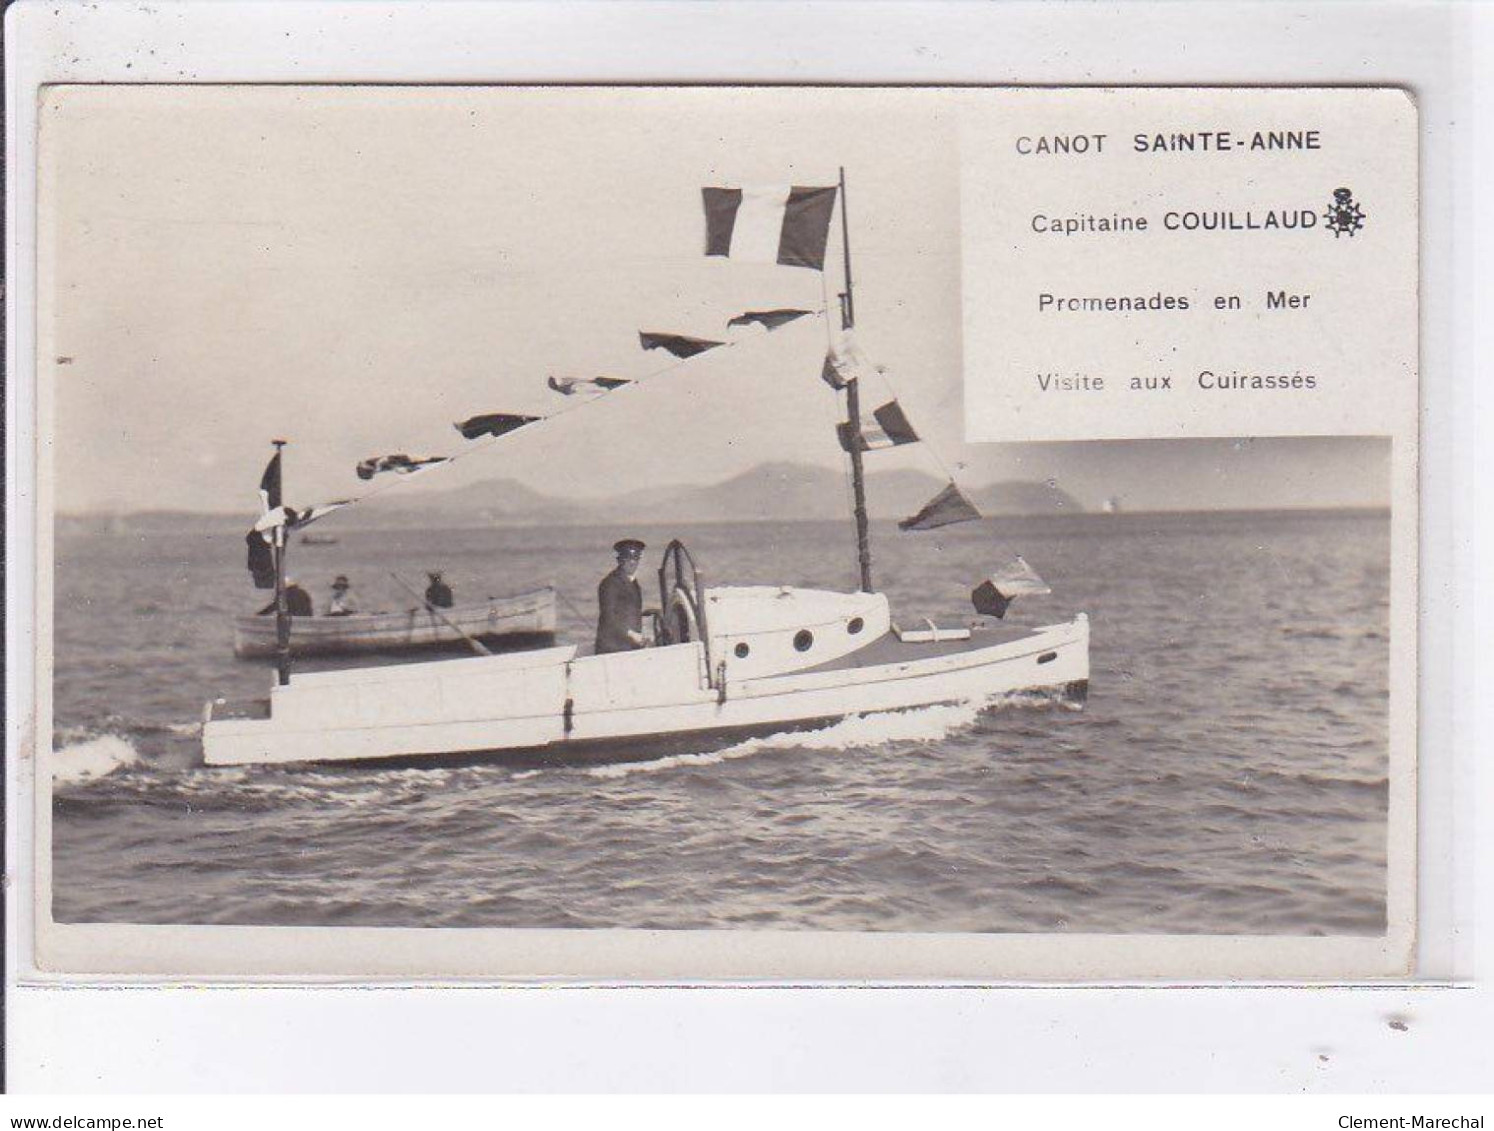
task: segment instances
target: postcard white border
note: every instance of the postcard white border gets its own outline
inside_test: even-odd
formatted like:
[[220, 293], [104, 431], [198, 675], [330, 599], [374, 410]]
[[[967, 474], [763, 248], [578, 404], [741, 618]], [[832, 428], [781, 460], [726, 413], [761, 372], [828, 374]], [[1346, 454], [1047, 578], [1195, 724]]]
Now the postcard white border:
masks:
[[[1471, 750], [1473, 729], [1488, 725], [1476, 695], [1460, 702], [1454, 691], [1477, 688], [1468, 618], [1459, 616], [1453, 532], [1468, 513], [1453, 489], [1473, 419], [1456, 411], [1468, 388], [1455, 383], [1453, 361], [1471, 359], [1469, 300], [1452, 291], [1473, 262], [1467, 251], [1449, 242], [1455, 174], [1470, 167], [1444, 122], [1470, 91], [1469, 59], [1459, 51], [1483, 25], [1466, 9], [1390, 5], [1310, 7], [1277, 24], [1252, 5], [1187, 10], [1168, 5], [984, 8], [967, 5], [549, 5], [220, 3], [129, 7], [24, 4], [12, 9], [7, 30], [9, 168], [34, 168], [34, 90], [43, 81], [682, 81], [998, 83], [1346, 82], [1407, 85], [1419, 95], [1426, 125], [1423, 173], [1426, 248], [1423, 358], [1424, 384], [1421, 733], [1422, 749]], [[1429, 759], [1422, 769], [1422, 934], [1419, 969], [1430, 976], [1471, 973], [1470, 911], [1474, 891], [1472, 795], [1468, 758]], [[13, 461], [8, 493], [8, 608], [27, 608], [33, 600], [24, 526], [35, 499], [34, 469]], [[32, 261], [20, 257], [10, 263], [8, 360], [11, 374], [25, 377], [34, 351]], [[11, 985], [29, 932], [29, 877], [15, 840], [25, 781], [8, 795], [12, 913], [7, 922]], [[8, 750], [18, 750], [34, 682], [24, 624], [8, 619]], [[27, 438], [34, 383], [12, 380], [7, 425], [12, 458]], [[29, 185], [13, 181], [8, 206], [12, 241], [29, 242], [35, 199]], [[59, 991], [21, 988], [11, 1016], [28, 1015], [29, 999]], [[332, 1007], [334, 990], [276, 991], [305, 994]], [[1144, 30], [1160, 23], [1172, 33], [1157, 45]], [[349, 1081], [358, 1075], [356, 1063], [340, 1061]], [[388, 991], [397, 1003], [415, 991]]]

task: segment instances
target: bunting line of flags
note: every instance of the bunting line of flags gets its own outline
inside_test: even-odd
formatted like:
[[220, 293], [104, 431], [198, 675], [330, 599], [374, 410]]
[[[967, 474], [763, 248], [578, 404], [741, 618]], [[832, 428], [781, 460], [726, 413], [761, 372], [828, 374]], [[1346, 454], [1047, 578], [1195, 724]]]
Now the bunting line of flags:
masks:
[[[920, 437], [898, 401], [892, 400], [863, 415], [855, 426], [848, 420], [838, 425], [838, 437], [844, 451], [877, 451], [919, 442]], [[864, 378], [885, 373], [866, 354], [849, 329], [828, 349], [821, 371], [821, 378], [835, 390], [843, 390], [852, 379], [865, 388]], [[916, 514], [899, 522], [899, 529], [906, 531], [922, 531], [962, 522], [979, 520], [983, 516], [951, 479], [947, 486]]]
[[[704, 187], [705, 256], [823, 271], [831, 224], [838, 195], [838, 186], [782, 186], [726, 187]], [[357, 500], [341, 499], [297, 513], [281, 503], [280, 453], [266, 467], [259, 486], [261, 516], [247, 536], [249, 569], [258, 588], [274, 587], [272, 546], [275, 530], [307, 524]], [[895, 398], [856, 420], [837, 425], [841, 446], [848, 451], [870, 452], [916, 443], [921, 439]], [[898, 523], [903, 531], [922, 531], [983, 517], [952, 480], [916, 514]], [[821, 378], [838, 392], [849, 382], [882, 372], [866, 355], [849, 329], [831, 344], [821, 370]], [[464, 439], [500, 438], [547, 417], [491, 411], [453, 424]], [[727, 344], [727, 340], [653, 331], [640, 331], [639, 342], [644, 351], [662, 350], [683, 361]], [[385, 473], [406, 476], [449, 462], [454, 456], [413, 456], [397, 453], [362, 460], [354, 470], [365, 482]], [[554, 393], [589, 401], [636, 382], [621, 377], [549, 377], [546, 384]], [[726, 330], [759, 328], [768, 333], [817, 312], [807, 308], [748, 310], [727, 320]], [[1006, 579], [1003, 587], [991, 581], [999, 599], [1013, 585], [1032, 584], [1020, 578]], [[993, 597], [988, 603], [994, 610], [1000, 601]]]
[[[453, 425], [464, 439], [499, 438], [547, 417], [542, 416], [500, 412], [475, 415]], [[629, 379], [606, 376], [582, 377], [559, 377], [552, 375], [545, 380], [548, 389], [563, 396], [593, 399], [635, 383]], [[701, 338], [680, 334], [643, 331], [638, 336], [644, 350], [662, 349], [682, 361], [727, 343], [722, 340]], [[363, 460], [354, 469], [359, 478], [369, 480], [383, 473], [408, 474], [449, 461], [447, 456], [413, 457], [402, 452]], [[757, 326], [769, 332], [815, 312], [807, 309], [782, 308], [770, 310], [745, 312], [728, 320], [728, 328]]]
[[[464, 439], [500, 438], [528, 425], [543, 420], [546, 416], [499, 412], [474, 415], [453, 425]], [[366, 482], [384, 473], [406, 475], [448, 462], [451, 456], [414, 457], [403, 452], [363, 460], [354, 468], [358, 477]], [[546, 378], [547, 388], [560, 395], [590, 400], [636, 383], [630, 379], [606, 376], [580, 377], [559, 377], [552, 375]], [[639, 334], [641, 347], [646, 350], [661, 349], [682, 360], [725, 344], [723, 340], [699, 338], [688, 335], [646, 331]], [[798, 308], [781, 308], [761, 311], [747, 311], [728, 320], [727, 328], [760, 327], [768, 332], [816, 312]], [[335, 507], [329, 505], [316, 510], [317, 518]], [[335, 505], [346, 505], [349, 499]]]

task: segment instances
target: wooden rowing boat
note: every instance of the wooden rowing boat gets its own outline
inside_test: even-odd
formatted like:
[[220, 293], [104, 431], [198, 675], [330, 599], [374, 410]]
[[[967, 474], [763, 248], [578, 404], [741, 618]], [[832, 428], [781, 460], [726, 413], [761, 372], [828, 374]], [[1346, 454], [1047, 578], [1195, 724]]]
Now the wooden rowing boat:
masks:
[[[290, 618], [292, 654], [302, 656], [389, 652], [465, 647], [464, 634], [492, 647], [507, 650], [553, 644], [556, 625], [556, 595], [552, 586], [523, 593], [435, 611], [423, 606], [396, 612]], [[235, 618], [235, 655], [244, 658], [273, 657], [276, 653], [276, 628], [274, 616], [245, 615]]]

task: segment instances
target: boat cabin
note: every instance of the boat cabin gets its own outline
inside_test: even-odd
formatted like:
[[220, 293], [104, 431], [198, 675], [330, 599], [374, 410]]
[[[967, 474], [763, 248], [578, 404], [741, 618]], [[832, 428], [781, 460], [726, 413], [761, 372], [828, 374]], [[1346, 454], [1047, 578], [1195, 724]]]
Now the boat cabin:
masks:
[[782, 674], [814, 667], [843, 657], [890, 631], [890, 611], [885, 595], [865, 592], [848, 593], [783, 586], [705, 586], [692, 557], [681, 541], [675, 540], [666, 548], [659, 571], [660, 603], [654, 634], [656, 644], [662, 646], [698, 641], [703, 643], [710, 684]]

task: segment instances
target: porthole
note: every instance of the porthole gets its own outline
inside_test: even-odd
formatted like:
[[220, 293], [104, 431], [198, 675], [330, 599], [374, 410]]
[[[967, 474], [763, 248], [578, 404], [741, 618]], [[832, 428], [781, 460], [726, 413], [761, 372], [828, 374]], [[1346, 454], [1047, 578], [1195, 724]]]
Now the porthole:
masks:
[[814, 637], [812, 632], [807, 629], [798, 631], [793, 639], [793, 645], [796, 650], [800, 652], [806, 652], [811, 648], [814, 642]]
[[1057, 659], [1057, 652], [1045, 652], [1037, 657], [1037, 663], [1041, 665], [1049, 663]]
[[735, 656], [740, 659], [745, 658], [750, 654], [750, 647], [746, 642], [741, 642], [735, 645], [734, 652]]
[[862, 632], [864, 628], [864, 619], [858, 616], [851, 619], [846, 626], [848, 634], [852, 635], [856, 635]]

